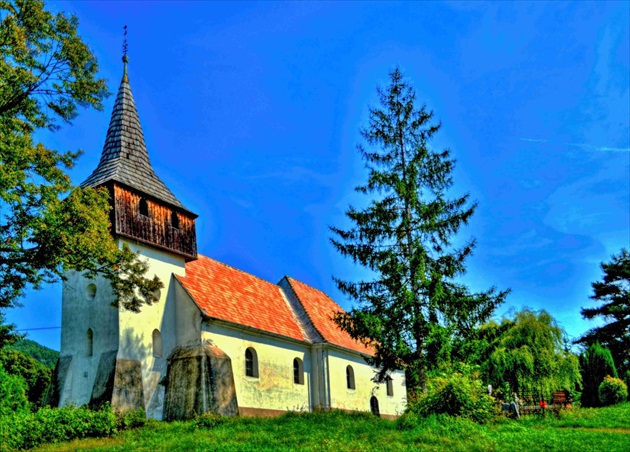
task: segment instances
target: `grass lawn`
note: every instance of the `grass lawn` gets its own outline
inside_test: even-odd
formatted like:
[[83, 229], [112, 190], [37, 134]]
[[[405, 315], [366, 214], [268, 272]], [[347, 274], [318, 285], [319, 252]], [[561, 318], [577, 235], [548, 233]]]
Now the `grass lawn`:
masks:
[[350, 414], [338, 412], [298, 414], [291, 413], [279, 418], [269, 419], [235, 418], [202, 418], [196, 421], [165, 423], [150, 420], [144, 427], [122, 433], [112, 438], [87, 439], [45, 446], [39, 449], [60, 451], [79, 450], [167, 450], [171, 451], [214, 450], [228, 451], [291, 450], [367, 451], [376, 450], [437, 450], [485, 451], [489, 450], [524, 451], [554, 450], [561, 451], [630, 451], [630, 402], [612, 407], [596, 409], [575, 409], [563, 411], [558, 419], [550, 412], [546, 418], [528, 417], [519, 420], [499, 419], [483, 426], [467, 420], [447, 417], [432, 417], [424, 419], [409, 419], [401, 429], [401, 423], [383, 420], [367, 414]]

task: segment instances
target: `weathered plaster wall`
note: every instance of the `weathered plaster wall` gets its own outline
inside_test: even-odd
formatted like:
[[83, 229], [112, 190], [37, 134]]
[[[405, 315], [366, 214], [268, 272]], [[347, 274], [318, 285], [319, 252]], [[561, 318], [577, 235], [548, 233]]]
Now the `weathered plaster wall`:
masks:
[[[234, 328], [218, 322], [203, 322], [202, 340], [218, 347], [231, 358], [239, 409], [241, 415], [258, 415], [273, 414], [278, 411], [310, 411], [309, 390], [311, 386], [311, 354], [309, 345], [260, 334], [254, 331]], [[254, 348], [257, 353], [259, 378], [245, 376], [245, 352], [248, 347]], [[294, 384], [293, 362], [295, 357], [301, 359], [304, 365], [304, 384]]]
[[[404, 373], [399, 371], [392, 374], [394, 396], [387, 396], [386, 383], [378, 384], [372, 381], [375, 375], [375, 370], [365, 362], [363, 358], [356, 354], [331, 347], [328, 352], [328, 364], [330, 380], [330, 390], [331, 408], [356, 411], [370, 411], [370, 399], [373, 395], [378, 399], [380, 414], [385, 415], [401, 415], [406, 406], [406, 389], [404, 385]], [[347, 389], [346, 369], [349, 364], [353, 367], [355, 379], [355, 389]]]
[[[77, 405], [85, 404], [89, 402], [100, 359], [102, 353], [118, 349], [118, 310], [112, 307], [111, 303], [114, 299], [109, 283], [106, 279], [99, 277], [93, 280], [83, 278], [81, 274], [76, 272], [68, 272], [62, 288], [62, 321], [60, 357], [72, 356], [72, 363], [65, 376], [65, 382], [61, 382], [59, 398], [60, 407], [71, 403]], [[88, 350], [88, 329], [92, 329], [92, 352], [90, 357]]]
[[[148, 276], [158, 275], [164, 285], [160, 292], [159, 301], [150, 306], [143, 306], [140, 313], [121, 310], [119, 316], [119, 322], [118, 359], [137, 361], [141, 364], [144, 400], [144, 404], [147, 416], [162, 419], [165, 387], [160, 382], [166, 374], [167, 368], [167, 358], [172, 349], [177, 345], [176, 318], [176, 284], [173, 274], [185, 275], [185, 263], [184, 259], [175, 255], [125, 240], [132, 250], [140, 253], [143, 258], [148, 260], [150, 265]], [[160, 331], [162, 344], [161, 356], [154, 356], [153, 341], [153, 333], [156, 329]], [[119, 239], [122, 247], [123, 240]]]

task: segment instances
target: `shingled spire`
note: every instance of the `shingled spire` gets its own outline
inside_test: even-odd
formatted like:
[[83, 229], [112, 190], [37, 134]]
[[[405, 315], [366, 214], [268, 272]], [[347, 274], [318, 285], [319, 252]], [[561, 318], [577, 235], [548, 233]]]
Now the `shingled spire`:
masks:
[[117, 235], [124, 236], [176, 252], [183, 255], [188, 259], [196, 259], [196, 240], [194, 222], [197, 215], [185, 208], [154, 172], [151, 164], [138, 114], [128, 80], [127, 67], [129, 59], [125, 53], [123, 57], [124, 70], [122, 79], [114, 106], [100, 161], [96, 169], [80, 186], [85, 187], [108, 187], [113, 201], [114, 219], [113, 232]]
[[133, 188], [181, 209], [186, 209], [154, 172], [148, 154], [140, 121], [128, 80], [127, 69], [128, 58], [125, 54], [123, 58], [124, 66], [124, 74], [118, 92], [104, 146], [99, 164], [95, 170], [81, 185], [94, 187], [102, 185], [106, 182], [112, 180]]

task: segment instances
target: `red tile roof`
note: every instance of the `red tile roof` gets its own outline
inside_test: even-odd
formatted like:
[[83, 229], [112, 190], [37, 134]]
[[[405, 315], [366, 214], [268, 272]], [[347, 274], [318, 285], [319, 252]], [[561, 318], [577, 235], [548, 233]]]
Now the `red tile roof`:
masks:
[[302, 341], [308, 340], [302, 331], [293, 312], [289, 306], [280, 287], [249, 274], [207, 257], [199, 255], [197, 261], [186, 262], [186, 277], [177, 276], [185, 288], [199, 307], [207, 316], [273, 333]]
[[374, 355], [375, 351], [372, 347], [367, 347], [358, 341], [351, 338], [349, 334], [339, 328], [331, 317], [337, 312], [343, 312], [342, 308], [323, 292], [294, 279], [288, 277], [286, 278], [298, 299], [304, 308], [313, 325], [326, 342], [369, 355]]

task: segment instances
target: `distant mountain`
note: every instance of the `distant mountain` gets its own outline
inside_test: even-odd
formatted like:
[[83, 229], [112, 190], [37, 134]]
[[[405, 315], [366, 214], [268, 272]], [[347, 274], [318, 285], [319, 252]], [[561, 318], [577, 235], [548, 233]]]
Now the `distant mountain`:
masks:
[[8, 347], [7, 348], [20, 351], [30, 356], [40, 362], [47, 367], [53, 370], [59, 356], [59, 352], [51, 349], [29, 339], [23, 339]]

